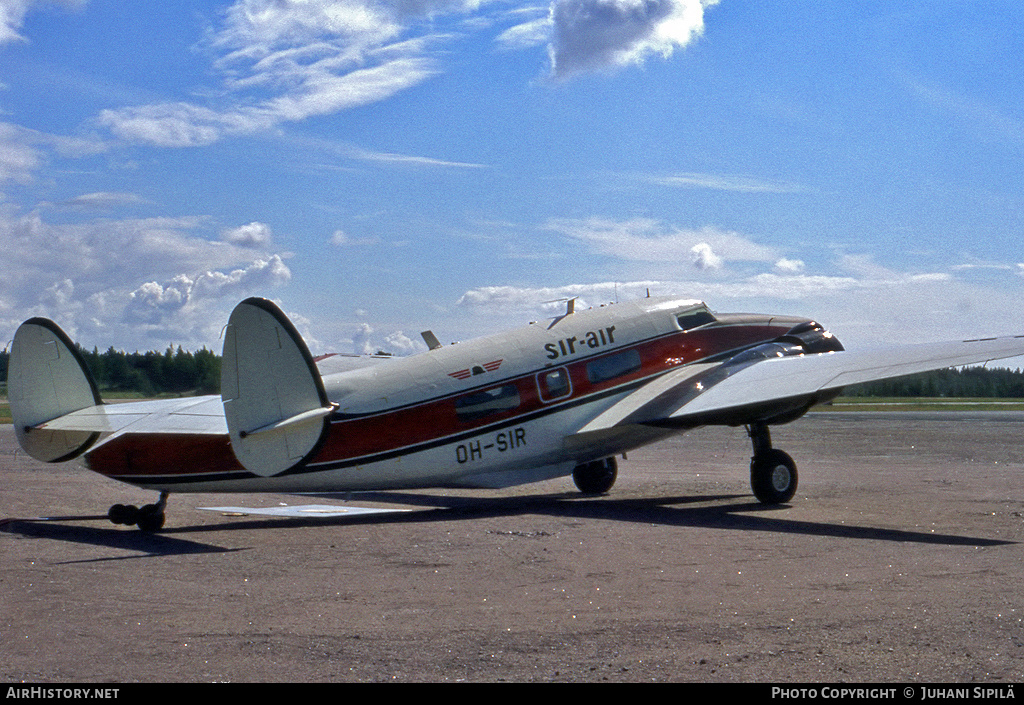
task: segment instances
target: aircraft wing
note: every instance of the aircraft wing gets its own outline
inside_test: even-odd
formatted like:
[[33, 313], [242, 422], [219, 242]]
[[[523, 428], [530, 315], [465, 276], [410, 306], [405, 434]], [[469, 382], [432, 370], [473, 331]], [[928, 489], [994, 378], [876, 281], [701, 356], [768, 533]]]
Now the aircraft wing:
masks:
[[985, 362], [1024, 355], [1024, 336], [1007, 337], [913, 345], [858, 351], [843, 351], [769, 358], [752, 364], [729, 367], [729, 361], [713, 364], [704, 363], [679, 368], [647, 384], [618, 402], [580, 430], [581, 434], [632, 424], [685, 428], [714, 424], [740, 425], [780, 418], [832, 398], [845, 386], [933, 370]]
[[228, 434], [220, 396], [211, 396], [93, 405], [32, 426], [32, 430], [63, 431], [78, 431], [100, 433], [115, 433], [129, 429], [133, 432], [148, 432], [194, 434]]

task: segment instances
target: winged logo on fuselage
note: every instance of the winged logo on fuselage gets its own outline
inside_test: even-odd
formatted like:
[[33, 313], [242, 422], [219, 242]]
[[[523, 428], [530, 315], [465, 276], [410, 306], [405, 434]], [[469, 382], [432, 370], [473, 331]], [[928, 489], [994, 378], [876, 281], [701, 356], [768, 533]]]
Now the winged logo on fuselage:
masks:
[[449, 376], [461, 380], [468, 379], [474, 376], [498, 370], [504, 359], [500, 359], [482, 364], [475, 364], [465, 369], [450, 373]]

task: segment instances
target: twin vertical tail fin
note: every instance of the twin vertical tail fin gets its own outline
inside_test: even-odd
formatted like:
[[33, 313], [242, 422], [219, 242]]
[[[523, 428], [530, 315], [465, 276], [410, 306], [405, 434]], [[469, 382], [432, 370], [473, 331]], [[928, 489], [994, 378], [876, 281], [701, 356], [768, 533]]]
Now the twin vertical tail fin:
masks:
[[[308, 460], [325, 440], [333, 407], [328, 401], [322, 378], [301, 336], [279, 308], [266, 299], [250, 298], [235, 306], [226, 329], [222, 364], [221, 393], [232, 448], [239, 462], [252, 473], [266, 477], [278, 475]], [[72, 341], [52, 320], [34, 317], [19, 326], [11, 347], [8, 371], [8, 400], [19, 443], [30, 456], [44, 462], [60, 462], [73, 459], [90, 449], [104, 431], [117, 430], [105, 420], [97, 385]]]
[[73, 459], [93, 445], [100, 434], [94, 431], [49, 430], [43, 427], [48, 422], [74, 412], [102, 404], [94, 379], [71, 340], [52, 320], [32, 317], [18, 328], [11, 347], [8, 370], [8, 399], [17, 437], [22, 447], [31, 457], [44, 462], [61, 462]]
[[326, 437], [333, 406], [328, 401], [321, 376], [304, 341], [284, 313], [273, 302], [260, 298], [249, 298], [237, 305], [230, 317], [224, 339], [221, 381], [221, 394], [232, 447], [239, 462], [249, 471], [264, 477], [277, 475], [302, 463], [314, 454]]

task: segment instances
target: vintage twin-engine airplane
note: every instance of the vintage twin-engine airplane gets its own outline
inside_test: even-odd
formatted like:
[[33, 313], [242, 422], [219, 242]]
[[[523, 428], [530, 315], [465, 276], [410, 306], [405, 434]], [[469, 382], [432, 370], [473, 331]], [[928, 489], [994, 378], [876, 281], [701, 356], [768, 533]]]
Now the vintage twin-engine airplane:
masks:
[[913, 345], [861, 352], [848, 351], [816, 321], [786, 316], [712, 313], [701, 301], [649, 298], [576, 312], [571, 300], [563, 316], [492, 336], [443, 347], [431, 332], [423, 332], [429, 351], [403, 358], [328, 356], [315, 361], [295, 328], [275, 303], [252, 297], [236, 306], [225, 329], [220, 396], [103, 404], [92, 377], [67, 335], [49, 319], [33, 318], [20, 325], [11, 348], [8, 382], [9, 400], [17, 437], [25, 451], [38, 460], [58, 463], [84, 455], [85, 466], [106, 476], [161, 493], [158, 502], [140, 507], [114, 505], [109, 519], [150, 531], [161, 529], [169, 492], [269, 492], [306, 493], [434, 487], [503, 487], [570, 475], [583, 493], [607, 493], [617, 477], [615, 456], [681, 431], [714, 424], [746, 427], [752, 442], [751, 481], [755, 497], [767, 504], [789, 502], [797, 487], [797, 469], [790, 456], [772, 446], [768, 427], [796, 420], [815, 405], [832, 400], [848, 384], [1023, 355], [1024, 336]]

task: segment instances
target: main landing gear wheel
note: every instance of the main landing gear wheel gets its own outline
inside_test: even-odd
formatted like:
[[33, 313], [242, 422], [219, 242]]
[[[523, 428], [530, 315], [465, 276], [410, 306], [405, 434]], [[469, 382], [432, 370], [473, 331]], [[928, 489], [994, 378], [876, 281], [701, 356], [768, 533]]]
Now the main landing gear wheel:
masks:
[[574, 470], [572, 476], [577, 487], [583, 494], [603, 494], [609, 491], [617, 479], [617, 463], [614, 456], [606, 459], [580, 464]]
[[130, 505], [115, 504], [108, 510], [108, 518], [114, 524], [131, 526], [136, 524], [139, 529], [145, 532], [156, 532], [163, 528], [165, 521], [165, 510], [168, 494], [162, 491], [159, 501], [154, 504], [147, 504], [140, 508]]
[[753, 491], [758, 500], [765, 504], [776, 504], [788, 502], [795, 495], [798, 479], [797, 467], [791, 457], [786, 453], [777, 449], [771, 449], [765, 453], [753, 457], [751, 463], [751, 483]]
[[754, 454], [751, 460], [751, 483], [754, 494], [759, 501], [765, 504], [778, 504], [788, 502], [795, 494], [798, 482], [798, 475], [796, 465], [792, 458], [785, 452], [772, 447], [768, 427], [762, 424], [755, 424], [747, 428], [752, 441]]

